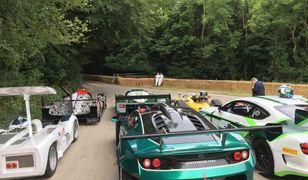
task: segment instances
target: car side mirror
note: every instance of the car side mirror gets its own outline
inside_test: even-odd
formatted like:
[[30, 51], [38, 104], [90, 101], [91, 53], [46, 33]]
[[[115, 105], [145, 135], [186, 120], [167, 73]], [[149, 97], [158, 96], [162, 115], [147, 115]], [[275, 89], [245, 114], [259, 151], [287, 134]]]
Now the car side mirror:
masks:
[[117, 123], [115, 122], [120, 122], [120, 121], [117, 116], [112, 117], [112, 120], [110, 121]]
[[218, 108], [219, 113], [220, 111], [224, 111], [224, 110], [223, 106], [219, 105], [221, 106], [215, 106], [218, 107]]

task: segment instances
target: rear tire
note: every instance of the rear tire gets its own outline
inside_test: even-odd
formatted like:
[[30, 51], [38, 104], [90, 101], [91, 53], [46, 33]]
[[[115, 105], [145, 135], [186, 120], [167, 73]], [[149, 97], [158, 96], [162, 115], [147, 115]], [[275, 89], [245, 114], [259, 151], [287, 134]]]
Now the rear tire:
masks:
[[274, 161], [273, 157], [272, 152], [269, 146], [265, 140], [258, 138], [257, 138], [252, 141], [252, 147], [255, 153], [256, 158], [256, 162], [255, 169], [259, 171], [266, 176], [269, 177], [273, 176], [274, 168]]
[[53, 144], [52, 144], [49, 150], [47, 163], [45, 172], [44, 177], [48, 178], [51, 177], [52, 177], [56, 170], [58, 162], [58, 157], [56, 143], [55, 143]]
[[119, 122], [116, 122], [115, 126], [116, 132], [116, 146], [118, 146], [119, 140], [120, 126]]
[[127, 173], [121, 168], [119, 168], [119, 172], [120, 170], [119, 175], [119, 180], [138, 180], [136, 178]]

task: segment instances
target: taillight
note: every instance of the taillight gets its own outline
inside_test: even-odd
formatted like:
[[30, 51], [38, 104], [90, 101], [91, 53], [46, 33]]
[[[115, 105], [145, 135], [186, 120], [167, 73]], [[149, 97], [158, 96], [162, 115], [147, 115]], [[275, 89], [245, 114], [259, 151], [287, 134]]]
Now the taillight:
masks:
[[247, 151], [242, 151], [241, 154], [241, 158], [244, 160], [248, 159], [249, 155], [249, 152]]
[[242, 152], [238, 151], [233, 153], [233, 158], [235, 161], [246, 160], [249, 158], [249, 152], [245, 150], [244, 151], [240, 151]]
[[308, 154], [308, 143], [301, 143], [300, 145], [301, 149], [304, 154]]
[[152, 165], [155, 169], [156, 168], [160, 167], [161, 163], [161, 161], [157, 158], [155, 158], [154, 160], [153, 158]]
[[7, 162], [6, 165], [6, 169], [13, 169], [18, 168], [18, 165], [16, 161], [12, 162], [11, 160], [11, 162]]
[[12, 167], [11, 163], [6, 163], [6, 169], [11, 169]]
[[15, 162], [12, 163], [12, 168], [15, 169], [13, 168], [17, 168], [17, 163]]
[[144, 159], [142, 164], [144, 168], [150, 168], [151, 166], [151, 160], [149, 159]]
[[147, 169], [150, 168], [159, 168], [161, 166], [161, 162], [160, 159], [156, 158], [152, 159], [153, 160], [149, 159], [144, 159], [142, 162], [142, 166]]
[[125, 108], [125, 104], [119, 104], [119, 108]]
[[233, 155], [233, 159], [237, 161], [240, 161], [242, 157], [242, 154], [239, 152], [235, 152]]

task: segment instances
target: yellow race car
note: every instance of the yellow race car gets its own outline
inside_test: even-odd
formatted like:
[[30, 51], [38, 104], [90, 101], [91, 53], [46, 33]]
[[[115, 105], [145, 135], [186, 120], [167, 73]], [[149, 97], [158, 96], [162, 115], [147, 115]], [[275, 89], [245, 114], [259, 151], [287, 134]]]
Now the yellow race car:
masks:
[[194, 94], [194, 92], [191, 96], [185, 95], [182, 96], [180, 93], [172, 102], [172, 105], [175, 106], [184, 107], [188, 107], [198, 111], [202, 108], [204, 108], [212, 106], [221, 106], [222, 104], [220, 100], [216, 99], [211, 100], [211, 102], [209, 102], [210, 95], [209, 97], [208, 94], [208, 93], [204, 91], [201, 91], [199, 95]]

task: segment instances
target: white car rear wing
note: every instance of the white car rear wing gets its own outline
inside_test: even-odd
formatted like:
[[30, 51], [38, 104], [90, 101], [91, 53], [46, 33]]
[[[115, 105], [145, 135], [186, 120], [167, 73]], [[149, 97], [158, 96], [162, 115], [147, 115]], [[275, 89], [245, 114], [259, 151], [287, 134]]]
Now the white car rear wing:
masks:
[[24, 98], [25, 103], [26, 107], [27, 117], [28, 125], [29, 137], [32, 137], [33, 133], [32, 130], [31, 119], [31, 115], [30, 108], [29, 99], [31, 95], [41, 95], [52, 94], [56, 94], [56, 91], [52, 88], [44, 86], [31, 86], [27, 87], [8, 87], [0, 88], [0, 96], [17, 96], [22, 95]]
[[30, 95], [37, 95], [52, 94], [56, 94], [56, 91], [52, 88], [44, 86], [30, 86], [28, 87], [8, 87], [0, 88], [0, 96], [15, 96], [27, 94]]

